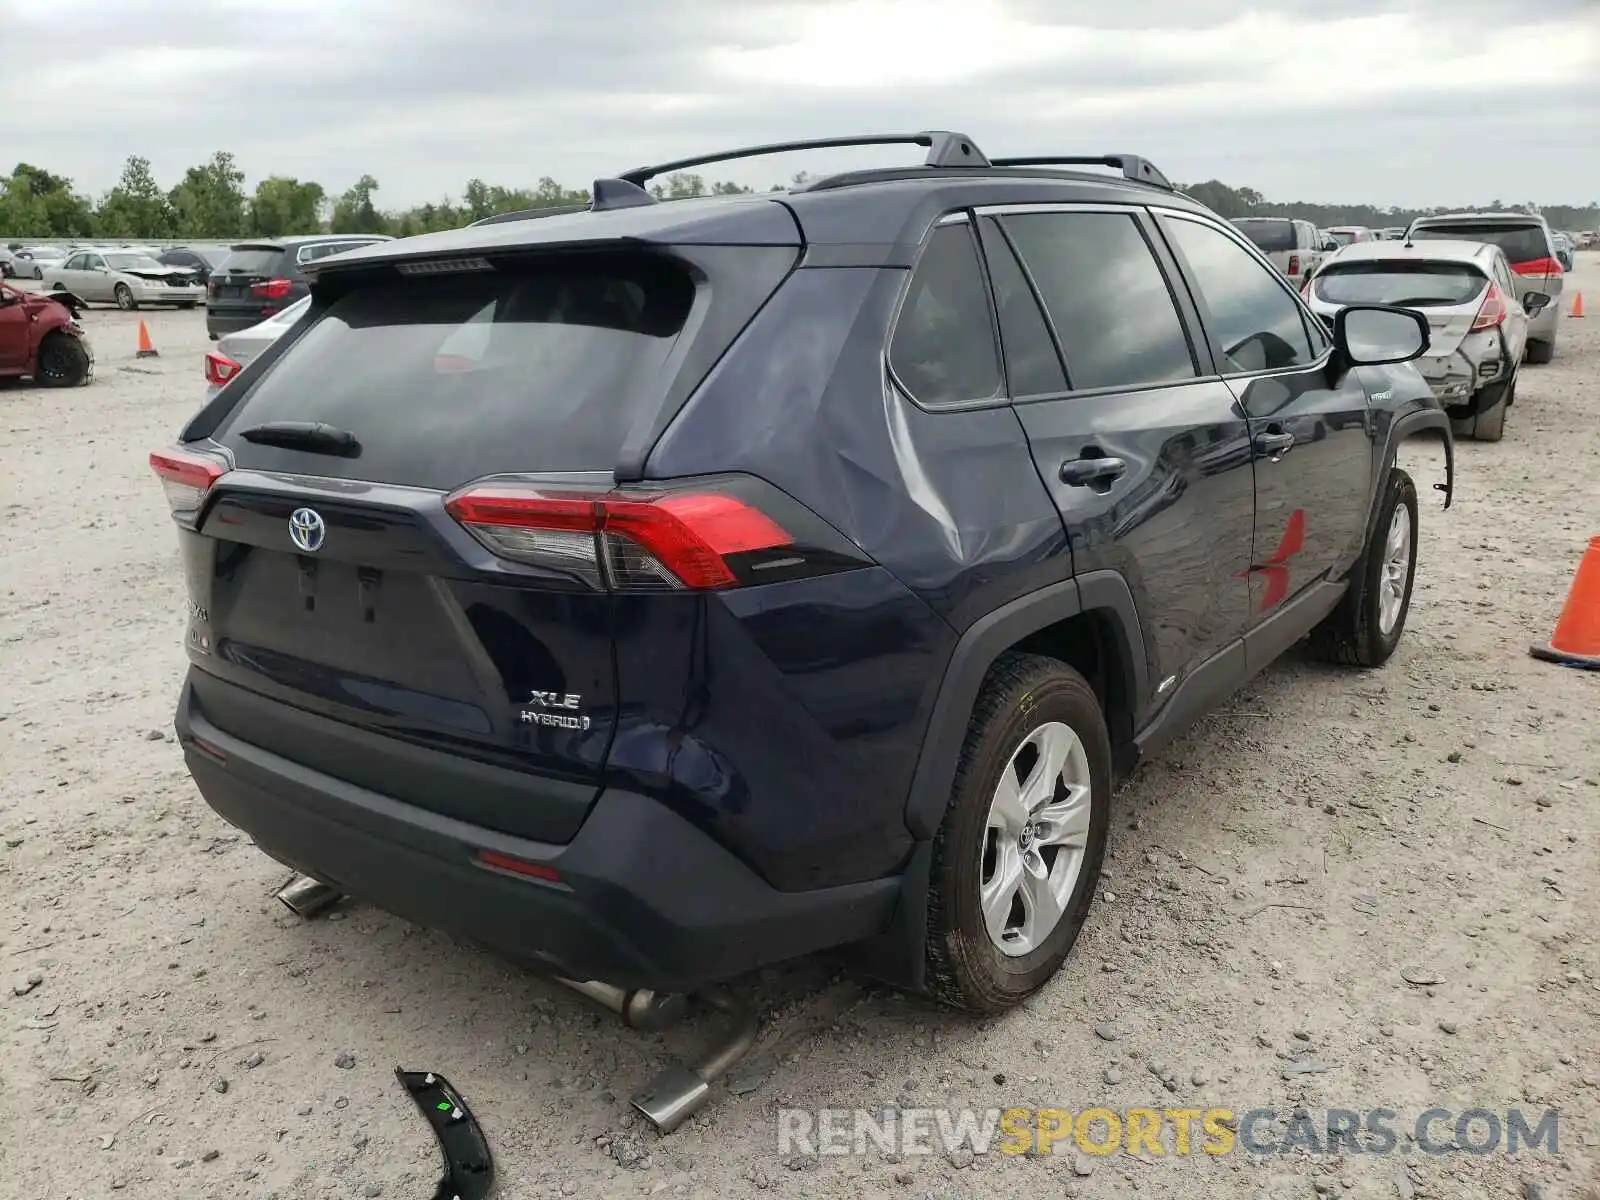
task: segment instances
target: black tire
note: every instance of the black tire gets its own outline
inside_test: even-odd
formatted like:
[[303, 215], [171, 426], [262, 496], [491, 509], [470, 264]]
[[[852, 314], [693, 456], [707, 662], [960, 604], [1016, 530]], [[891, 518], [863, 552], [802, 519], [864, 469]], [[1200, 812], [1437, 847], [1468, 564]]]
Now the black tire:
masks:
[[[1415, 484], [1405, 471], [1393, 467], [1386, 481], [1373, 531], [1360, 561], [1351, 575], [1349, 587], [1339, 606], [1312, 631], [1309, 645], [1314, 656], [1327, 662], [1371, 668], [1381, 666], [1393, 654], [1403, 634], [1414, 584], [1418, 534], [1418, 505]], [[1409, 545], [1405, 561], [1405, 580], [1396, 618], [1387, 633], [1380, 618], [1380, 590], [1385, 576], [1386, 552], [1390, 531], [1398, 508], [1406, 512], [1409, 524]]]
[[119, 283], [114, 287], [114, 295], [117, 309], [124, 311], [132, 311], [138, 309], [138, 303], [134, 298], [130, 289], [125, 284]]
[[88, 382], [91, 362], [87, 349], [79, 339], [67, 333], [56, 331], [46, 336], [39, 347], [34, 378], [39, 385], [46, 387], [76, 387]]
[[[1075, 670], [1051, 658], [1009, 653], [995, 662], [984, 683], [964, 741], [948, 809], [934, 840], [927, 915], [926, 967], [928, 992], [936, 999], [959, 1009], [996, 1014], [1016, 1006], [1052, 978], [1070, 953], [1092, 904], [1108, 833], [1111, 784], [1110, 741], [1101, 707], [1091, 687]], [[1089, 783], [1089, 821], [1079, 873], [1054, 928], [1030, 952], [1013, 956], [1001, 951], [985, 925], [981, 900], [986, 858], [992, 845], [987, 825], [995, 789], [1030, 735], [1055, 721], [1070, 728], [1082, 746]], [[1061, 851], [1055, 849], [1045, 861], [1048, 866]]]
[[1478, 413], [1468, 421], [1464, 423], [1468, 434], [1474, 441], [1497, 442], [1502, 439], [1508, 407], [1514, 402], [1515, 390], [1515, 375], [1511, 379], [1487, 385], [1479, 391], [1475, 397], [1480, 406]]
[[1530, 339], [1526, 344], [1524, 355], [1524, 362], [1541, 365], [1550, 363], [1553, 359], [1555, 351], [1555, 345], [1553, 341], [1536, 341]]

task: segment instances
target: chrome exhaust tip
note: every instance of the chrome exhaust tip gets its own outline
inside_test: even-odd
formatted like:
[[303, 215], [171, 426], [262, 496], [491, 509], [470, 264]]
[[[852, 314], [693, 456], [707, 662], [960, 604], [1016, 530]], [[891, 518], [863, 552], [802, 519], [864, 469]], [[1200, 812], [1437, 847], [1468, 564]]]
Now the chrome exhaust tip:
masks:
[[306, 875], [298, 875], [276, 893], [276, 897], [296, 915], [304, 919], [311, 919], [335, 905], [343, 896], [336, 888]]
[[733, 1029], [694, 1066], [675, 1065], [662, 1071], [630, 1099], [631, 1106], [653, 1125], [660, 1134], [667, 1135], [679, 1128], [698, 1112], [709, 1100], [712, 1086], [749, 1052], [759, 1032], [759, 1021], [753, 1009], [738, 1002], [727, 992], [717, 989], [701, 995], [703, 1000], [734, 1019]]
[[[753, 1009], [741, 1004], [723, 989], [711, 989], [698, 998], [735, 1020], [728, 1034], [694, 1065], [676, 1064], [661, 1071], [630, 1099], [630, 1105], [662, 1135], [670, 1134], [694, 1116], [710, 1099], [712, 1086], [749, 1051], [759, 1032], [759, 1022]], [[656, 993], [645, 989], [626, 989], [597, 981], [579, 981], [557, 976], [554, 980], [615, 1012], [631, 1028], [656, 1031], [682, 1018], [688, 1001], [684, 995]]]

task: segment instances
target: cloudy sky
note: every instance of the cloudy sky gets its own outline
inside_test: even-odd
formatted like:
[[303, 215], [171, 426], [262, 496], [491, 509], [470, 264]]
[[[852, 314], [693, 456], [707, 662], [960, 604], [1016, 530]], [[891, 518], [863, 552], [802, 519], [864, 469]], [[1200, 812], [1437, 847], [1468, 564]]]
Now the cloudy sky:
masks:
[[[269, 173], [316, 180], [335, 193], [366, 172], [380, 180], [379, 203], [392, 208], [458, 194], [467, 177], [524, 187], [546, 174], [574, 186], [633, 165], [739, 144], [870, 131], [961, 129], [991, 154], [1140, 152], [1180, 182], [1216, 177], [1278, 198], [1422, 205], [1494, 199], [1582, 204], [1600, 198], [1600, 0], [1231, 0], [281, 0], [0, 0], [0, 171], [20, 158], [69, 177], [95, 195], [113, 184], [127, 154], [148, 156], [164, 185], [218, 148], [233, 151], [252, 184]], [[707, 173], [761, 186], [813, 171], [888, 159], [861, 155], [789, 156]]]

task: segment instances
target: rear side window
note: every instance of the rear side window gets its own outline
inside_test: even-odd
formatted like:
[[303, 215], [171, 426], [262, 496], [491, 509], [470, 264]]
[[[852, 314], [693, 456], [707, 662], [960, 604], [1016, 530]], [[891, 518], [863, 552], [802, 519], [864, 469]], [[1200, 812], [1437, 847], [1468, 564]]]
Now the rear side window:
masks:
[[1162, 226], [1185, 261], [1207, 311], [1209, 329], [1225, 357], [1223, 374], [1232, 374], [1284, 369], [1309, 364], [1314, 357], [1299, 303], [1283, 284], [1280, 277], [1222, 232], [1192, 220], [1162, 218]]
[[1110, 387], [1136, 388], [1194, 378], [1197, 372], [1186, 334], [1160, 267], [1133, 216], [1115, 213], [1034, 213], [1008, 217], [1003, 221], [1038, 288], [1063, 349], [1070, 386], [1079, 390]]
[[981, 236], [995, 297], [1011, 395], [1015, 397], [1059, 393], [1068, 388], [1060, 358], [1034, 294], [1014, 254], [994, 218], [986, 217], [982, 222]]
[[1489, 243], [1499, 247], [1511, 263], [1528, 262], [1549, 257], [1551, 253], [1543, 227], [1536, 224], [1513, 224], [1493, 222], [1452, 222], [1438, 225], [1413, 227], [1411, 241], [1449, 239]]
[[[665, 364], [694, 302], [695, 287], [682, 268], [662, 258], [635, 254], [590, 254], [460, 275], [391, 279], [362, 285], [336, 299], [244, 399], [219, 438], [232, 447], [243, 467], [283, 469], [448, 490], [482, 475], [507, 472], [612, 469], [640, 403], [659, 402], [668, 386]], [[239, 434], [268, 421], [320, 421], [351, 432], [362, 445], [359, 457], [341, 458], [248, 443]]]
[[937, 227], [914, 272], [890, 345], [888, 361], [898, 380], [918, 402], [932, 407], [993, 398], [1001, 391], [1000, 365], [989, 302], [970, 225], [963, 222]]
[[1241, 219], [1233, 222], [1243, 234], [1264, 252], [1286, 251], [1296, 249], [1296, 236], [1294, 224], [1290, 220], [1267, 219]]
[[1487, 278], [1473, 266], [1461, 263], [1408, 261], [1333, 263], [1317, 276], [1313, 286], [1317, 299], [1336, 304], [1380, 304], [1407, 307], [1441, 307], [1465, 304], [1477, 296], [1486, 286]]
[[220, 271], [253, 274], [270, 273], [276, 266], [282, 254], [282, 250], [274, 247], [243, 247], [230, 251], [219, 269]]

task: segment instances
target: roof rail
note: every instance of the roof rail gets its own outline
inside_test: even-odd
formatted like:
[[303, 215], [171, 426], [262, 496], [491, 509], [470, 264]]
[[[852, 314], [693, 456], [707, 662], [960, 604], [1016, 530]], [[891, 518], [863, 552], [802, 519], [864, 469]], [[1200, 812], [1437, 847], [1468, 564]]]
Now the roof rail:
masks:
[[1126, 179], [1155, 186], [1170, 191], [1177, 190], [1168, 178], [1148, 160], [1133, 154], [1116, 153], [1097, 156], [1042, 156], [998, 158], [990, 160], [990, 165], [998, 167], [1051, 166], [1106, 166], [1120, 169]]
[[471, 222], [467, 228], [588, 211], [589, 204], [579, 204], [527, 209], [495, 214]]
[[661, 175], [717, 163], [797, 151], [865, 146], [900, 145], [918, 145], [930, 148], [923, 165], [930, 167], [970, 166], [981, 167], [991, 164], [972, 140], [963, 134], [949, 131], [924, 131], [910, 134], [877, 134], [776, 143], [746, 147], [633, 169], [622, 174], [619, 179], [642, 188], [650, 179]]

